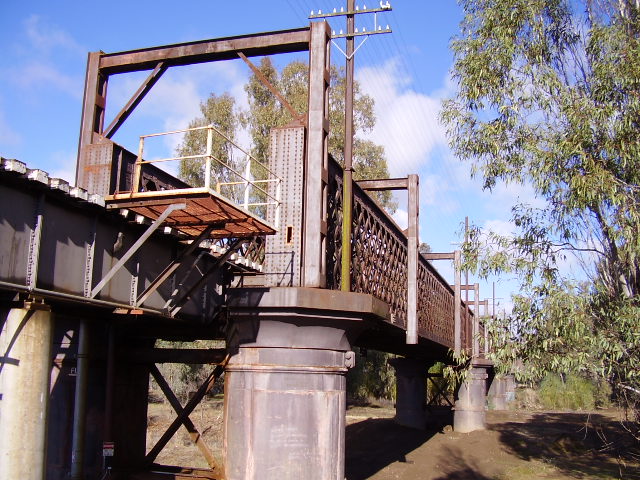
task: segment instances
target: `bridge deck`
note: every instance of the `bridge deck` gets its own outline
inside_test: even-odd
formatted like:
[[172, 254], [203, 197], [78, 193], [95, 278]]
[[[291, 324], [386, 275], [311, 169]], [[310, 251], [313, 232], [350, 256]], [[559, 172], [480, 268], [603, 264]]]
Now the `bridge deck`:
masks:
[[186, 209], [173, 211], [165, 221], [166, 226], [173, 228], [191, 237], [197, 237], [208, 225], [216, 225], [211, 234], [211, 238], [247, 237], [259, 235], [273, 235], [276, 230], [269, 223], [210, 189], [205, 188], [174, 189], [173, 190], [118, 193], [104, 197], [108, 209], [127, 209], [152, 220], [156, 220], [169, 205], [179, 203], [186, 203]]

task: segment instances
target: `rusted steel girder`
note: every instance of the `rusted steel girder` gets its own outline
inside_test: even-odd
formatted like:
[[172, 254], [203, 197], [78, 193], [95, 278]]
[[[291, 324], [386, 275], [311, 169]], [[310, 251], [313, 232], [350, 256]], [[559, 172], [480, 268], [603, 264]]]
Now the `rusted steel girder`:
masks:
[[[149, 91], [165, 70], [170, 67], [238, 58], [238, 52], [242, 52], [246, 57], [305, 51], [309, 50], [311, 31], [309, 27], [297, 29], [198, 41], [114, 53], [94, 52], [89, 53], [88, 57], [78, 154], [78, 167], [76, 173], [76, 185], [86, 188], [87, 180], [84, 173], [83, 152], [85, 147], [95, 142], [98, 136], [111, 136], [126, 119]], [[145, 70], [154, 70], [105, 131], [104, 127], [108, 79], [110, 75]]]

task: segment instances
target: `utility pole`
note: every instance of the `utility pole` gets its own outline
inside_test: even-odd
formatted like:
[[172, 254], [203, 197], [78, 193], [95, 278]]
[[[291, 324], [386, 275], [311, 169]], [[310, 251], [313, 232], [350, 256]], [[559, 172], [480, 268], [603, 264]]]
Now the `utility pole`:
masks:
[[346, 79], [345, 102], [345, 135], [344, 158], [343, 189], [343, 208], [342, 241], [341, 286], [342, 291], [350, 291], [351, 283], [350, 265], [351, 249], [351, 232], [353, 197], [353, 169], [352, 165], [353, 155], [353, 105], [354, 49], [355, 18], [354, 16], [355, 0], [347, 0], [347, 28], [346, 49]]
[[[377, 13], [391, 11], [390, 2], [383, 3], [381, 0], [379, 8], [367, 9], [366, 5], [361, 9], [355, 4], [355, 0], [347, 0], [347, 11], [333, 9], [333, 13], [323, 13], [320, 9], [317, 13], [311, 12], [310, 19], [326, 18], [342, 16], [346, 16], [346, 35], [341, 29], [337, 36], [333, 30], [332, 35], [332, 42], [346, 58], [345, 124], [343, 191], [342, 240], [341, 275], [341, 291], [351, 291], [351, 233], [353, 194], [353, 111], [354, 91], [353, 87], [354, 77], [354, 56], [356, 52], [372, 34], [392, 33], [388, 25], [385, 30], [377, 24]], [[359, 31], [355, 26], [355, 18], [356, 14], [374, 14], [374, 28], [367, 31], [366, 26]], [[346, 38], [346, 51], [342, 50], [333, 39]], [[364, 36], [363, 41], [354, 49], [354, 41], [356, 36]]]

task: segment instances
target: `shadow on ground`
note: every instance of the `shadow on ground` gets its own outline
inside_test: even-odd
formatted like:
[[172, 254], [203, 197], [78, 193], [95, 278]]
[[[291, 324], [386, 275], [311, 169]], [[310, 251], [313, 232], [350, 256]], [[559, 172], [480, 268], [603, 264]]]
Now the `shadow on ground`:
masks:
[[481, 468], [477, 465], [475, 461], [466, 458], [460, 448], [454, 447], [448, 447], [439, 457], [438, 462], [442, 470], [448, 472], [434, 480], [493, 480], [492, 478], [480, 474]]
[[407, 462], [406, 455], [426, 442], [439, 431], [435, 430], [425, 431], [401, 426], [394, 423], [393, 419], [370, 419], [346, 426], [346, 443], [345, 471], [347, 480], [363, 480], [369, 478], [385, 467], [395, 462]]
[[575, 478], [611, 478], [640, 479], [637, 463], [640, 454], [621, 424], [618, 420], [600, 414], [574, 413], [537, 413], [524, 422], [507, 422], [490, 425], [489, 429], [498, 432], [500, 441], [511, 453], [526, 461], [539, 460], [552, 465], [562, 472]]

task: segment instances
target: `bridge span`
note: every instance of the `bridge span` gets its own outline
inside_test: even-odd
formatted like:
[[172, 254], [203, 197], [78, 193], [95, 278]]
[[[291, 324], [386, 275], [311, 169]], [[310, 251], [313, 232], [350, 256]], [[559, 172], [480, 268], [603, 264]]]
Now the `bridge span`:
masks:
[[[211, 478], [246, 479], [344, 479], [345, 374], [354, 363], [354, 347], [396, 353], [398, 421], [414, 427], [425, 426], [425, 370], [436, 361], [452, 363], [451, 352], [467, 353], [473, 366], [458, 392], [455, 425], [461, 432], [483, 427], [487, 376], [492, 365], [484, 357], [486, 343], [476, 289], [473, 309], [462, 300], [460, 278], [451, 287], [418, 249], [418, 177], [354, 183], [350, 229], [343, 229], [343, 171], [327, 152], [330, 31], [324, 22], [306, 28], [108, 54], [99, 51], [89, 55], [75, 187], [13, 159], [0, 159], [0, 478], [34, 479], [131, 478], [151, 468], [158, 454], [178, 428], [185, 427], [211, 466]], [[110, 138], [166, 69], [192, 63], [309, 50], [309, 106], [304, 122], [273, 130], [265, 176], [258, 178], [250, 158], [240, 180], [218, 179], [206, 174], [203, 186], [189, 186], [144, 159], [142, 141], [137, 156]], [[224, 371], [225, 389], [225, 460], [219, 466], [188, 417]], [[212, 374], [186, 405], [180, 405], [154, 364], [165, 362], [211, 364]], [[147, 399], [150, 374], [155, 378], [176, 410], [177, 419], [155, 446], [146, 445]], [[108, 127], [105, 123], [106, 86], [111, 75], [148, 69], [152, 73]], [[410, 229], [402, 231], [367, 192], [398, 187], [409, 190]], [[224, 348], [210, 350], [156, 349], [157, 339], [183, 340], [224, 339]], [[199, 158], [211, 173], [213, 157], [208, 149]], [[346, 289], [341, 277], [345, 260], [351, 276]], [[209, 136], [217, 134], [212, 126], [203, 128]], [[451, 253], [430, 258], [457, 258]]]

